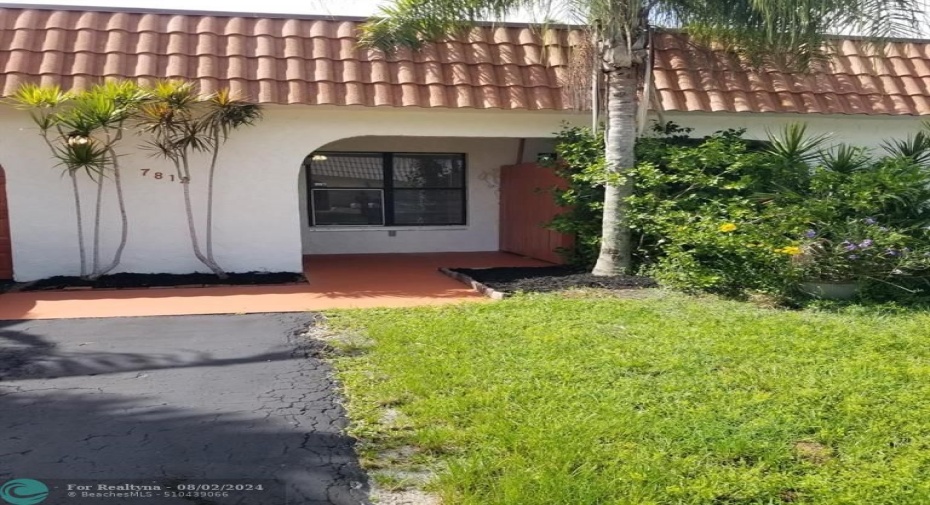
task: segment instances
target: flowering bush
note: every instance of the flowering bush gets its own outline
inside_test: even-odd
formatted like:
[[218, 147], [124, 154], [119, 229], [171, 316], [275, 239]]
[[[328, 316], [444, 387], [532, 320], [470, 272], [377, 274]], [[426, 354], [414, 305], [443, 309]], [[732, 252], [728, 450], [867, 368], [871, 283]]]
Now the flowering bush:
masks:
[[638, 149], [640, 162], [633, 171], [637, 182], [636, 195], [631, 202], [633, 210], [632, 220], [639, 239], [642, 270], [668, 285], [687, 290], [701, 290], [735, 295], [747, 290], [783, 292], [790, 273], [790, 258], [776, 249], [791, 245], [789, 238], [803, 230], [803, 221], [787, 219], [755, 197], [775, 171], [759, 143], [751, 143], [741, 138], [742, 131], [723, 131], [704, 139], [684, 142], [678, 137], [669, 138], [667, 134], [688, 133], [684, 128], [664, 127], [658, 135], [642, 140]]
[[792, 265], [799, 270], [803, 278], [818, 281], [845, 282], [869, 279], [891, 282], [896, 278], [923, 275], [930, 266], [930, 252], [925, 235], [927, 230], [896, 229], [880, 224], [876, 218], [868, 217], [863, 219], [834, 223], [823, 223], [806, 231]]
[[785, 241], [772, 238], [782, 233], [777, 223], [752, 220], [727, 221], [717, 216], [691, 216], [691, 220], [682, 215], [677, 220], [680, 224], [669, 228], [665, 233], [665, 238], [657, 241], [662, 253], [653, 264], [643, 266], [646, 271], [664, 284], [687, 290], [697, 290], [736, 295], [748, 290], [771, 292], [783, 292], [786, 288], [791, 259], [772, 243]]
[[[884, 154], [846, 145], [826, 146], [827, 138], [806, 136], [804, 126], [791, 126], [765, 143], [742, 139], [742, 131], [727, 130], [702, 139], [686, 138], [690, 130], [668, 123], [656, 127], [651, 136], [638, 140], [637, 149], [638, 165], [631, 170], [636, 186], [630, 218], [637, 247], [634, 256], [640, 271], [676, 288], [734, 294], [757, 291], [787, 295], [799, 292], [798, 287], [804, 281], [867, 281], [889, 286], [930, 286], [930, 141], [887, 143]], [[567, 129], [559, 138], [560, 171], [572, 182], [569, 190], [559, 193], [560, 203], [573, 205], [573, 211], [557, 218], [552, 227], [579, 234], [582, 253], [572, 258], [589, 267], [598, 246], [604, 163], [599, 148], [602, 138], [594, 138], [584, 129]]]

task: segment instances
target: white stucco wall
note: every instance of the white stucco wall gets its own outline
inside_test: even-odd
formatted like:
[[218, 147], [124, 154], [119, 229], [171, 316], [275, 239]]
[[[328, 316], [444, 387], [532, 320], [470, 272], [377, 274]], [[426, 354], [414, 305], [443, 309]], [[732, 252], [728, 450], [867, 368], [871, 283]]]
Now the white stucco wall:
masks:
[[[824, 115], [806, 114], [751, 114], [665, 113], [662, 118], [666, 121], [674, 121], [680, 125], [694, 128], [692, 136], [704, 136], [725, 128], [746, 128], [746, 138], [763, 140], [767, 138], [767, 130], [777, 134], [785, 125], [794, 122], [804, 122], [810, 134], [830, 134], [832, 143], [840, 142], [873, 148], [879, 147], [884, 140], [892, 138], [903, 138], [920, 130], [922, 124], [927, 118], [907, 116]], [[652, 119], [658, 119], [653, 114]]]
[[[586, 114], [352, 108], [291, 106], [266, 108], [266, 119], [257, 126], [236, 134], [223, 151], [216, 190], [215, 246], [217, 259], [229, 271], [300, 271], [302, 253], [495, 250], [497, 245], [497, 193], [488, 183], [500, 165], [512, 162], [516, 155], [516, 138], [550, 137], [566, 119], [582, 126], [589, 122]], [[469, 196], [468, 225], [459, 229], [398, 229], [397, 237], [389, 237], [386, 229], [365, 232], [311, 231], [306, 225], [306, 199], [301, 192], [301, 164], [306, 155], [331, 143], [327, 148], [466, 152], [469, 157]], [[6, 171], [16, 280], [25, 281], [56, 275], [78, 274], [78, 259], [70, 184], [50, 157], [25, 113], [2, 107], [0, 117], [0, 162]], [[131, 229], [120, 272], [181, 273], [206, 270], [191, 254], [179, 183], [153, 179], [152, 172], [173, 173], [170, 166], [137, 150], [122, 159]], [[696, 128], [695, 135], [705, 135], [722, 128], [747, 127], [749, 137], [764, 138], [765, 131], [795, 120], [807, 121], [811, 133], [833, 133], [836, 139], [876, 147], [884, 138], [903, 137], [919, 129], [920, 118], [738, 114], [665, 114], [665, 119]], [[118, 239], [118, 222], [112, 184], [105, 195], [104, 257], [108, 259]], [[83, 196], [86, 222], [91, 223], [92, 188], [85, 180]], [[192, 184], [198, 210], [203, 208], [202, 170]], [[141, 169], [151, 169], [149, 177], [142, 177]]]
[[[494, 249], [497, 237], [495, 218], [497, 211], [493, 192], [477, 192], [484, 182], [474, 179], [485, 168], [507, 163], [516, 156], [509, 141], [484, 139], [551, 136], [565, 119], [585, 121], [584, 115], [495, 111], [404, 110], [379, 108], [281, 106], [266, 108], [266, 118], [257, 126], [237, 133], [224, 148], [216, 187], [215, 246], [217, 261], [229, 271], [300, 271], [304, 247], [302, 236], [305, 199], [299, 193], [301, 163], [307, 154], [335, 141], [363, 136], [479, 137], [483, 139], [467, 146], [473, 160], [469, 167], [472, 205], [486, 209], [469, 215], [469, 229], [461, 233], [413, 237], [401, 232], [399, 240], [422, 246], [445, 241], [473, 249]], [[56, 275], [76, 275], [79, 270], [71, 186], [49, 154], [25, 113], [2, 107], [0, 113], [0, 163], [6, 171], [16, 280], [25, 281]], [[130, 226], [129, 240], [119, 272], [182, 273], [207, 270], [191, 255], [180, 184], [151, 177], [156, 170], [168, 175], [174, 171], [169, 165], [137, 150], [122, 158]], [[105, 195], [104, 258], [109, 258], [120, 234], [112, 184]], [[203, 209], [203, 173], [202, 169], [191, 183], [197, 209]], [[92, 188], [86, 183], [83, 194], [86, 222], [91, 223]], [[340, 238], [317, 242], [322, 251], [338, 246]], [[150, 176], [142, 177], [141, 169], [151, 169]], [[343, 242], [343, 251], [352, 242]]]
[[371, 152], [401, 152], [464, 153], [466, 157], [466, 224], [462, 226], [447, 226], [417, 227], [413, 226], [337, 227], [309, 227], [307, 210], [306, 177], [300, 176], [301, 213], [303, 234], [303, 250], [305, 254], [354, 254], [377, 253], [498, 251], [499, 227], [499, 170], [501, 166], [515, 163], [518, 153], [519, 139], [510, 138], [392, 137], [365, 137], [341, 140], [321, 148], [326, 151]]

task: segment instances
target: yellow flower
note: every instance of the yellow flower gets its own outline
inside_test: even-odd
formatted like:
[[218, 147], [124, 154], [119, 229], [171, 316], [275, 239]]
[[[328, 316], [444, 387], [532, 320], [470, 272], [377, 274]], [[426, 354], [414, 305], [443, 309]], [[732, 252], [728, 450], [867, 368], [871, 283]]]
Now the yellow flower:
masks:
[[719, 231], [726, 233], [732, 232], [736, 230], [737, 229], [737, 225], [733, 223], [725, 223], [719, 227]]
[[782, 253], [788, 255], [792, 255], [792, 256], [801, 254], [801, 250], [800, 247], [794, 246], [787, 246], [780, 249], [775, 249], [775, 252]]

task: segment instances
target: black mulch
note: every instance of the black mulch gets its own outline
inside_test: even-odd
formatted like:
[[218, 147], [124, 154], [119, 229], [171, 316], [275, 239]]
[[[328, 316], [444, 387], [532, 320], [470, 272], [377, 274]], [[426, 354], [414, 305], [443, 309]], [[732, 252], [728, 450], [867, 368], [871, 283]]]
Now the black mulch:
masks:
[[633, 276], [602, 277], [592, 275], [589, 271], [567, 266], [552, 266], [548, 267], [503, 267], [480, 269], [454, 268], [450, 270], [466, 275], [478, 282], [501, 292], [511, 293], [519, 291], [530, 292], [550, 292], [573, 288], [598, 288], [614, 290], [644, 288], [658, 286], [653, 280], [645, 277]]
[[27, 283], [0, 284], [0, 291], [32, 291], [55, 290], [71, 288], [115, 289], [161, 287], [195, 286], [262, 285], [288, 284], [306, 282], [303, 274], [288, 272], [250, 272], [248, 273], [229, 273], [227, 279], [220, 279], [216, 275], [203, 273], [181, 274], [146, 274], [122, 273], [107, 275], [93, 281], [86, 280], [73, 276], [58, 276]]

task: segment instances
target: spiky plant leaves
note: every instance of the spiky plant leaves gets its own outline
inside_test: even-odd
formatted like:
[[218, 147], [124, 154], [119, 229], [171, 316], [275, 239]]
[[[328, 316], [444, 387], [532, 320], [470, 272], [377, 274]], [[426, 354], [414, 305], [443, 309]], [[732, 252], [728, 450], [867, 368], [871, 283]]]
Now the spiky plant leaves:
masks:
[[206, 135], [214, 139], [218, 143], [226, 142], [231, 132], [241, 127], [253, 125], [262, 119], [263, 114], [260, 106], [234, 96], [228, 88], [223, 88], [205, 98], [203, 102], [206, 111], [201, 118], [199, 127], [203, 129]]
[[828, 134], [808, 135], [806, 123], [791, 123], [776, 133], [768, 132], [769, 147], [767, 151], [786, 167], [791, 166], [806, 165], [820, 156], [820, 150], [830, 138]]
[[55, 146], [54, 155], [59, 160], [59, 165], [64, 167], [69, 172], [84, 171], [91, 179], [96, 181], [98, 177], [102, 177], [104, 172], [111, 164], [109, 153], [109, 146], [89, 137], [74, 135], [60, 145]]
[[842, 143], [829, 150], [824, 150], [820, 156], [820, 161], [823, 168], [836, 172], [844, 174], [850, 174], [867, 168], [871, 164], [870, 151], [864, 147], [854, 146]]
[[919, 164], [924, 164], [930, 161], [930, 136], [922, 130], [913, 135], [909, 135], [904, 139], [897, 139], [887, 140], [882, 143], [882, 148], [891, 155], [907, 158]]

